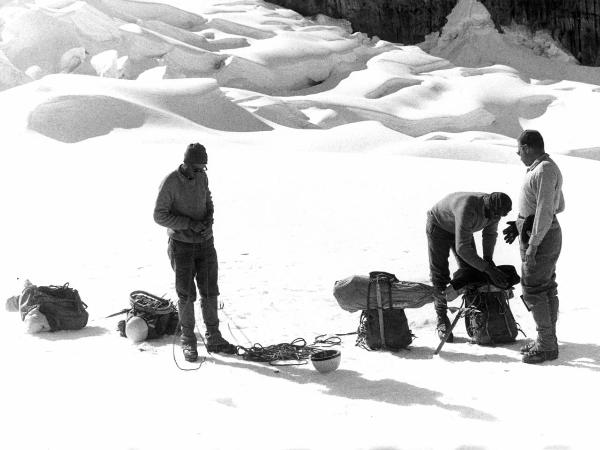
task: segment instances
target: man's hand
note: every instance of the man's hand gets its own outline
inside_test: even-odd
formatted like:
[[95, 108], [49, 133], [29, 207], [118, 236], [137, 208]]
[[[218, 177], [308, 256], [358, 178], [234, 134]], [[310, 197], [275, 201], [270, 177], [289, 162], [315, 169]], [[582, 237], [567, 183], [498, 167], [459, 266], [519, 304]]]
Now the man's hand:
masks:
[[536, 264], [536, 253], [537, 255], [538, 246], [534, 245], [529, 245], [525, 253], [525, 259], [522, 261], [525, 263], [530, 267], [534, 267]]
[[512, 244], [519, 234], [515, 221], [509, 221], [507, 222], [508, 226], [503, 231], [504, 239], [506, 243], [511, 244]]
[[200, 221], [196, 221], [192, 220], [190, 223], [190, 229], [195, 232], [198, 233], [200, 233], [206, 229], [206, 225], [202, 222]]
[[485, 273], [490, 277], [491, 283], [500, 288], [505, 289], [509, 287], [509, 284], [506, 275], [501, 271], [495, 267], [491, 266]]

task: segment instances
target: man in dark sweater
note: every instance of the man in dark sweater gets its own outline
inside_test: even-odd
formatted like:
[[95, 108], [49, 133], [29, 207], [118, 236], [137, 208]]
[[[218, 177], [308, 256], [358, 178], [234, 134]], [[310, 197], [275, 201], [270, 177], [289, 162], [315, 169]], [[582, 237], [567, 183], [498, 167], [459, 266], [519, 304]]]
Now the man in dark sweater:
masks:
[[[472, 192], [455, 192], [443, 198], [428, 211], [426, 229], [428, 244], [431, 282], [440, 292], [444, 292], [450, 280], [449, 263], [450, 249], [453, 252], [460, 268], [472, 267], [486, 274], [494, 284], [500, 287], [508, 287], [506, 276], [493, 264], [493, 256], [497, 235], [498, 223], [502, 216], [506, 216], [513, 206], [509, 196], [498, 191], [490, 194]], [[451, 327], [447, 314], [447, 302], [441, 298], [436, 298], [434, 305], [437, 317], [437, 334], [442, 340]], [[482, 241], [483, 259], [477, 253], [473, 233], [482, 231]], [[447, 341], [452, 342], [454, 336], [450, 335]]]
[[165, 178], [160, 187], [154, 211], [154, 219], [156, 223], [167, 228], [169, 238], [168, 253], [175, 276], [175, 285], [178, 298], [179, 319], [182, 331], [181, 343], [185, 359], [193, 362], [198, 358], [196, 336], [194, 332], [195, 324], [194, 303], [196, 299], [196, 289], [194, 278], [200, 292], [202, 316], [206, 327], [206, 345], [209, 352], [235, 353], [236, 348], [223, 338], [219, 330], [218, 307], [218, 263], [212, 231], [214, 207], [206, 173], [207, 156], [206, 149], [201, 144], [193, 143], [186, 148], [183, 164]]

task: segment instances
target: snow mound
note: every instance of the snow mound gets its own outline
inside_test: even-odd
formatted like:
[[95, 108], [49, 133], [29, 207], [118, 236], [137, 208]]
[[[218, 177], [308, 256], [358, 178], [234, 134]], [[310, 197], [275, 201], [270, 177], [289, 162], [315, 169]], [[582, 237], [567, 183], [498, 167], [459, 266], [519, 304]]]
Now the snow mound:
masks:
[[[447, 133], [451, 140], [465, 132], [475, 131], [517, 137], [525, 126], [541, 129], [554, 151], [595, 147], [594, 137], [586, 130], [590, 125], [590, 104], [596, 106], [596, 87], [600, 82], [600, 69], [579, 66], [543, 31], [531, 34], [516, 26], [499, 34], [483, 4], [475, 0], [460, 0], [449, 16], [440, 36], [431, 36], [420, 46], [402, 46], [353, 32], [347, 22], [320, 15], [310, 19], [286, 9], [258, 1], [211, 1], [189, 4], [183, 0], [171, 0], [168, 4], [146, 1], [114, 0], [23, 0], [1, 9], [3, 61], [0, 88], [6, 90], [41, 78], [51, 96], [37, 95], [29, 128], [69, 142], [104, 134], [115, 128], [115, 122], [107, 119], [106, 126], [95, 129], [88, 113], [69, 113], [74, 108], [85, 108], [84, 97], [103, 117], [119, 107], [130, 111], [122, 117], [123, 129], [138, 129], [156, 120], [229, 131], [287, 128], [300, 130], [331, 129], [352, 123], [377, 121], [400, 136], [417, 138], [434, 133]], [[180, 108], [149, 103], [146, 93], [130, 99], [130, 84], [113, 85], [107, 93], [93, 88], [89, 91], [66, 88], [61, 78], [42, 78], [57, 73], [83, 74], [155, 85], [175, 79], [216, 79], [218, 98], [208, 111], [194, 111], [206, 102], [204, 94], [180, 100]], [[570, 142], [558, 125], [574, 114], [582, 118], [571, 125], [577, 140]], [[63, 130], [60, 125], [71, 120], [85, 129], [80, 133]], [[560, 79], [574, 80], [580, 83], [555, 83]], [[219, 125], [216, 117], [228, 118]]]
[[224, 131], [267, 131], [269, 127], [245, 110], [235, 105], [223, 95], [213, 79], [165, 80], [158, 82], [133, 82], [125, 80], [101, 79], [86, 76], [68, 77], [61, 75], [51, 75], [32, 85], [30, 90], [37, 102], [28, 117], [28, 128], [53, 139], [70, 143], [107, 134], [117, 128], [128, 129], [140, 127], [149, 122], [180, 125], [191, 122], [202, 127]]
[[203, 28], [207, 21], [204, 17], [175, 7], [167, 4], [142, 1], [114, 0], [101, 0], [94, 2], [98, 8], [105, 11], [112, 16], [128, 22], [135, 22], [138, 20], [158, 20], [172, 26], [186, 30], [190, 30], [195, 31]]
[[0, 91], [6, 89], [7, 89], [32, 81], [31, 77], [13, 65], [9, 59], [0, 51]]
[[27, 10], [23, 9], [13, 16], [5, 24], [2, 30], [2, 49], [9, 60], [18, 68], [23, 71], [34, 65], [39, 67], [46, 73], [57, 73], [61, 71], [61, 60], [66, 52], [74, 48], [81, 47], [81, 42], [75, 26], [64, 22], [41, 10]]
[[572, 156], [599, 161], [600, 161], [600, 147], [594, 147], [590, 148], [574, 149], [566, 152], [567, 155]]
[[371, 41], [362, 34], [345, 36], [343, 31], [329, 27], [325, 29], [314, 29], [307, 27], [300, 33], [289, 31], [281, 31], [274, 37], [257, 41], [250, 47], [232, 49], [228, 52], [233, 55], [215, 76], [221, 85], [245, 89], [251, 89], [270, 94], [284, 94], [310, 88], [324, 83], [329, 79], [339, 79], [354, 71], [364, 67], [369, 58], [386, 50], [371, 45]]
[[151, 111], [133, 103], [111, 97], [96, 95], [65, 95], [55, 97], [37, 106], [31, 113], [29, 117], [29, 128], [34, 131], [56, 140], [67, 143], [77, 142], [90, 138], [107, 134], [117, 128], [129, 129], [141, 127], [151, 116]]

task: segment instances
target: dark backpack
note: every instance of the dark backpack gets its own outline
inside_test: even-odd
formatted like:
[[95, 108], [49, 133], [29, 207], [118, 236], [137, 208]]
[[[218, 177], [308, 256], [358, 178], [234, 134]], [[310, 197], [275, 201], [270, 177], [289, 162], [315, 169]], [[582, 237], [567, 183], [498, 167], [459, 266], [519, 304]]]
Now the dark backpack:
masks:
[[133, 317], [140, 317], [145, 321], [148, 327], [148, 335], [146, 339], [157, 339], [167, 335], [174, 335], [178, 330], [179, 319], [177, 309], [170, 300], [159, 297], [145, 291], [133, 291], [130, 295], [130, 300], [131, 308], [123, 311], [127, 313], [126, 319], [119, 322], [117, 327], [122, 337], [126, 337], [125, 329], [126, 321]]
[[38, 309], [40, 313], [44, 314], [51, 328], [51, 331], [66, 330], [77, 330], [83, 328], [87, 325], [88, 319], [87, 305], [81, 299], [77, 290], [72, 288], [67, 283], [62, 286], [28, 286], [23, 292], [20, 299], [19, 310], [23, 321], [26, 315], [34, 309]]
[[466, 309], [465, 320], [466, 330], [472, 342], [481, 345], [490, 345], [514, 342], [520, 328], [514, 318], [509, 305], [509, 300], [512, 296], [512, 289], [502, 290], [493, 286], [484, 286], [477, 288], [468, 288], [464, 295]]
[[[370, 272], [367, 296], [367, 309], [361, 313], [356, 344], [357, 345], [368, 350], [387, 349], [394, 351], [407, 347], [412, 343], [413, 335], [409, 328], [407, 318], [403, 309], [393, 308], [392, 293], [391, 285], [399, 280], [394, 275], [386, 272]], [[370, 297], [374, 289], [376, 296], [376, 305], [372, 304]], [[388, 300], [388, 308], [384, 308], [384, 294]]]

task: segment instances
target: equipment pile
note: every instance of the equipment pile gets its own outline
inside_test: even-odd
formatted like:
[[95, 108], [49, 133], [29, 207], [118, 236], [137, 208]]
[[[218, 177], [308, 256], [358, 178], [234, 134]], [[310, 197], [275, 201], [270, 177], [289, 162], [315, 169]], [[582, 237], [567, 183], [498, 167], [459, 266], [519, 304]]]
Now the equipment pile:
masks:
[[119, 321], [117, 328], [122, 337], [127, 337], [135, 342], [139, 342], [149, 339], [155, 339], [163, 337], [165, 335], [172, 335], [177, 333], [179, 325], [178, 314], [176, 307], [170, 300], [159, 297], [145, 291], [137, 290], [130, 293], [130, 307], [108, 317], [127, 313], [126, 319]]

